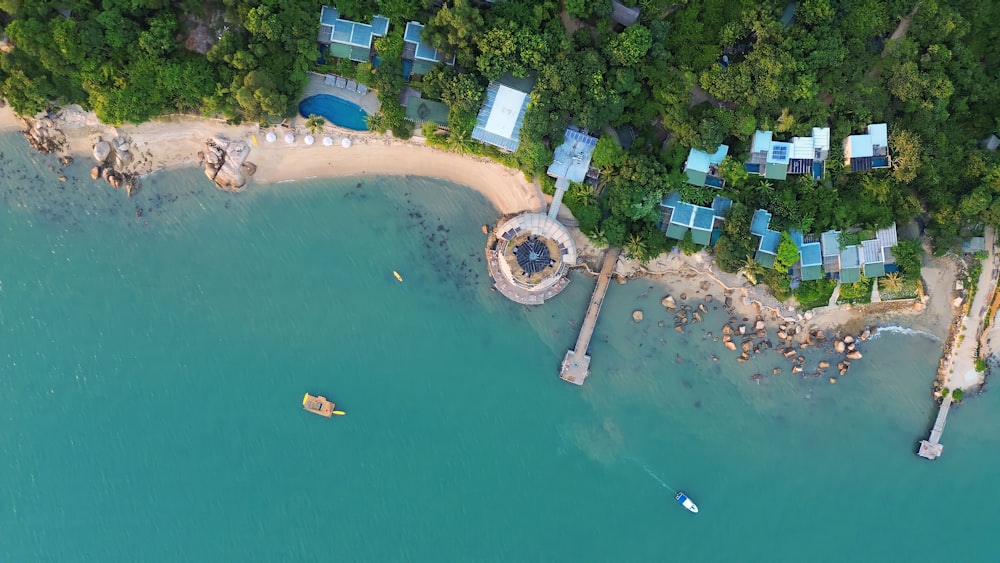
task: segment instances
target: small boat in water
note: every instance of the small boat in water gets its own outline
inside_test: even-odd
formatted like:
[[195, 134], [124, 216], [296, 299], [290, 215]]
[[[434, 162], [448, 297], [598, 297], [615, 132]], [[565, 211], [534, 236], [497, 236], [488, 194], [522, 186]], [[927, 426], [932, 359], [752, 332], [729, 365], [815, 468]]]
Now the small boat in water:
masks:
[[400, 282], [404, 281], [403, 280], [402, 276], [396, 271], [393, 271], [393, 274], [398, 281]]
[[698, 513], [699, 510], [696, 504], [682, 492], [678, 492], [675, 498], [676, 498], [677, 502], [692, 513]]
[[322, 396], [316, 396], [306, 393], [303, 399], [303, 408], [308, 411], [318, 415], [330, 418], [334, 415], [343, 416], [346, 412], [335, 410], [335, 404]]

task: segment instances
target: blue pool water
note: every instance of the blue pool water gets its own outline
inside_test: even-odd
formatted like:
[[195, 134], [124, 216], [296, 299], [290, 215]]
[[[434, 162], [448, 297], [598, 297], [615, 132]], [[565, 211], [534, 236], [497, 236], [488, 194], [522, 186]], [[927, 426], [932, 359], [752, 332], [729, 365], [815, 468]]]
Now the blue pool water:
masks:
[[347, 101], [327, 94], [318, 94], [302, 100], [299, 105], [299, 114], [306, 118], [311, 114], [321, 116], [334, 125], [358, 131], [368, 131], [367, 120], [368, 114], [356, 104]]

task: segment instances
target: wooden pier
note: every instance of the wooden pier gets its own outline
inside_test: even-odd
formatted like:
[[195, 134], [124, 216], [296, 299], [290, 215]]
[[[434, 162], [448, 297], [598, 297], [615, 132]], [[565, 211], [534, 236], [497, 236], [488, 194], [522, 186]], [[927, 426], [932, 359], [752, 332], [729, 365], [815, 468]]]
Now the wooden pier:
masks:
[[602, 304], [610, 283], [612, 273], [620, 252], [619, 248], [609, 248], [606, 255], [593, 293], [574, 349], [568, 350], [561, 365], [560, 377], [564, 380], [577, 385], [582, 385], [589, 374], [589, 368], [591, 357], [587, 354]]
[[933, 427], [927, 440], [921, 440], [917, 454], [922, 457], [932, 460], [940, 456], [943, 450], [943, 445], [939, 442], [944, 430], [947, 417], [952, 401], [951, 396], [947, 396], [942, 401]]

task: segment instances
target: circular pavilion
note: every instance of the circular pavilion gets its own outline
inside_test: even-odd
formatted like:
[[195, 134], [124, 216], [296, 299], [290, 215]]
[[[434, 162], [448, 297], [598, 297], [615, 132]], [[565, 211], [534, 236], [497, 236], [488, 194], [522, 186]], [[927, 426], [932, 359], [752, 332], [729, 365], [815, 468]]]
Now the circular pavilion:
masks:
[[569, 232], [561, 223], [545, 214], [537, 213], [524, 213], [502, 221], [491, 236], [487, 252], [489, 269], [497, 290], [513, 301], [524, 304], [538, 305], [560, 293], [570, 283], [567, 274], [569, 267], [577, 262], [577, 249]]

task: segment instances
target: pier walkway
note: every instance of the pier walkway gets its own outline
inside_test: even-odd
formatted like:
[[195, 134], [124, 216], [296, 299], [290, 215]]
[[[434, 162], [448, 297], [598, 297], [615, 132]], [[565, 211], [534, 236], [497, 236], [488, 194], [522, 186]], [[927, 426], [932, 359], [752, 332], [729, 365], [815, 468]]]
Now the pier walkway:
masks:
[[607, 253], [578, 336], [575, 348], [567, 352], [561, 365], [560, 377], [564, 380], [577, 385], [582, 385], [589, 374], [590, 357], [587, 353], [600, 311], [604, 299], [610, 283], [612, 273], [620, 252], [619, 248], [609, 248]]
[[942, 400], [935, 422], [928, 439], [920, 441], [920, 446], [917, 452], [919, 456], [932, 460], [940, 456], [943, 450], [943, 445], [939, 442], [945, 428], [946, 421], [949, 410], [952, 403], [952, 397], [949, 395]]

